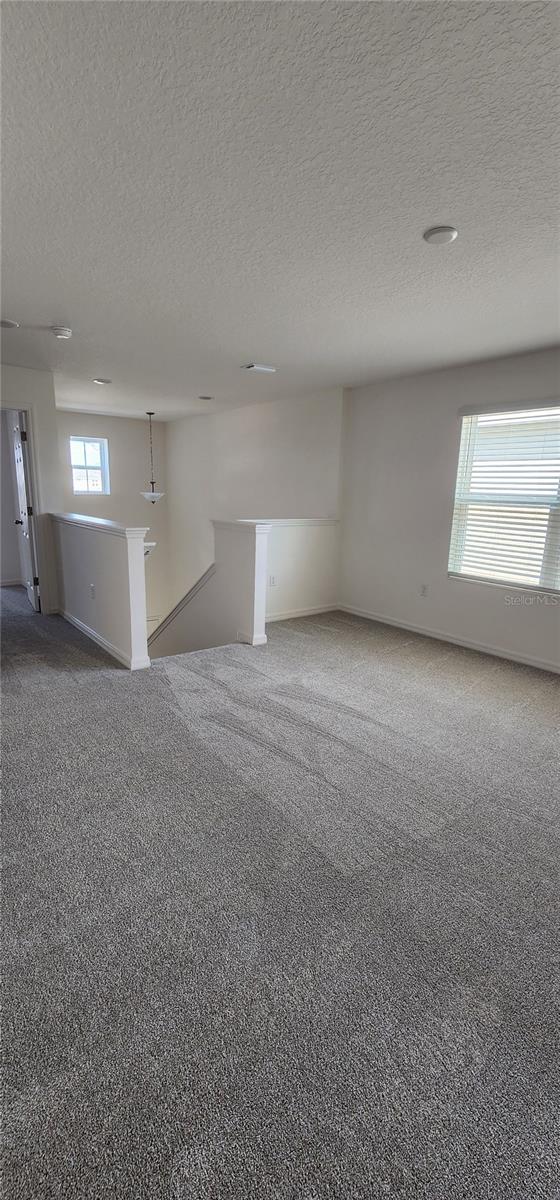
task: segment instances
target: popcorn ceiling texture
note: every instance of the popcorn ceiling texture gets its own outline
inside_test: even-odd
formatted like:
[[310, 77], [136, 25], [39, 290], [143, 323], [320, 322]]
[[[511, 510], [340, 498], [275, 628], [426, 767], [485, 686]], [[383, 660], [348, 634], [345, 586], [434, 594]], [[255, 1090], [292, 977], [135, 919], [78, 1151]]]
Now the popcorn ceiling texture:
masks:
[[558, 1194], [558, 684], [555, 676], [337, 613], [272, 626], [267, 647], [233, 646], [160, 660], [150, 670], [127, 674], [59, 617], [34, 617], [21, 590], [3, 589], [5, 662], [3, 677], [5, 990], [5, 1200], [556, 1200]]
[[[77, 3], [21, 4], [3, 4], [4, 78], [4, 301], [7, 315], [29, 323], [69, 322], [76, 336], [63, 346], [47, 333], [16, 331], [4, 338], [4, 354], [11, 363], [55, 369], [58, 403], [139, 414], [151, 406], [168, 415], [200, 409], [199, 393], [215, 395], [215, 405], [240, 404], [542, 346], [557, 339], [558, 114], [556, 81], [560, 11], [556, 3]], [[451, 248], [429, 248], [420, 237], [428, 224], [456, 223], [461, 235]], [[279, 366], [276, 377], [247, 379], [238, 366], [256, 358]], [[113, 379], [112, 389], [97, 389], [86, 381], [99, 373]]]

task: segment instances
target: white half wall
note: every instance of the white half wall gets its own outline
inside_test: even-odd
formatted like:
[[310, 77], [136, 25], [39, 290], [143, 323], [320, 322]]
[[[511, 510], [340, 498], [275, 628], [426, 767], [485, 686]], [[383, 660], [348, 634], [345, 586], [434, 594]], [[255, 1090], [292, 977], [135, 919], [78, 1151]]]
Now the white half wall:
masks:
[[167, 476], [170, 527], [169, 542], [175, 604], [194, 584], [213, 562], [214, 544], [212, 519], [258, 518], [263, 513], [262, 520], [310, 517], [336, 518], [339, 513], [339, 486], [342, 415], [342, 389], [336, 389], [294, 400], [278, 401], [167, 423]]
[[560, 395], [560, 351], [548, 350], [379, 383], [346, 393], [343, 456], [343, 515], [340, 600], [351, 611], [554, 670], [560, 666], [560, 605], [557, 597], [512, 588], [449, 578], [447, 568], [460, 435], [460, 408], [480, 403], [521, 405], [526, 401], [556, 398]]
[[279, 620], [326, 611], [335, 608], [338, 602], [339, 524], [336, 519], [303, 519], [271, 520], [268, 547], [266, 614], [267, 621]]
[[111, 521], [69, 513], [51, 514], [58, 572], [60, 613], [68, 620], [120, 662], [132, 670], [148, 667], [150, 663], [147, 646], [144, 550], [145, 527], [128, 528]]
[[[146, 560], [146, 587], [148, 632], [152, 632], [173, 606], [169, 580], [168, 543], [169, 509], [165, 475], [165, 425], [160, 422], [153, 422], [154, 455], [158, 486], [167, 494], [155, 505], [148, 504], [139, 493], [149, 485], [148, 421], [64, 410], [57, 410], [60, 473], [63, 490], [62, 509], [69, 512], [75, 511], [88, 515], [114, 521], [127, 527], [149, 526], [149, 540], [158, 543]], [[108, 438], [111, 495], [73, 495], [69, 439], [73, 435]]]

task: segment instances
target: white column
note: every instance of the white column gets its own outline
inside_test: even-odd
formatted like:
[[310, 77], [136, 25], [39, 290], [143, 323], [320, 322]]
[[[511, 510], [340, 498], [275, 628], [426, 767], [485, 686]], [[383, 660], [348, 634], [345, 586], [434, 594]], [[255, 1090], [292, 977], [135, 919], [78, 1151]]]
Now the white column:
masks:
[[229, 621], [234, 623], [236, 640], [252, 645], [264, 645], [267, 640], [265, 626], [266, 610], [267, 554], [268, 535], [271, 528], [270, 524], [253, 520], [221, 521], [213, 522], [215, 534], [215, 560], [218, 586], [227, 590], [224, 595], [224, 601], [227, 605]]
[[128, 561], [128, 579], [130, 614], [130, 670], [146, 668], [150, 666], [147, 643], [147, 617], [145, 575], [145, 549], [144, 538], [149, 529], [137, 528], [127, 528], [125, 532]]
[[253, 612], [250, 645], [261, 645], [267, 643], [266, 628], [267, 574], [268, 548], [268, 539], [271, 527], [269, 524], [256, 524], [254, 528], [254, 583]]

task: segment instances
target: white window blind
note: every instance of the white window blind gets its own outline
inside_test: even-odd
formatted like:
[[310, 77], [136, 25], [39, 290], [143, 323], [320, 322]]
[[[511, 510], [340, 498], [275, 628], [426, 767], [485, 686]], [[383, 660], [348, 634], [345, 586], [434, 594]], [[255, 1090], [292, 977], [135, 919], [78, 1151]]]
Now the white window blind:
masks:
[[463, 418], [448, 572], [455, 575], [555, 591], [560, 590], [560, 407], [479, 414]]

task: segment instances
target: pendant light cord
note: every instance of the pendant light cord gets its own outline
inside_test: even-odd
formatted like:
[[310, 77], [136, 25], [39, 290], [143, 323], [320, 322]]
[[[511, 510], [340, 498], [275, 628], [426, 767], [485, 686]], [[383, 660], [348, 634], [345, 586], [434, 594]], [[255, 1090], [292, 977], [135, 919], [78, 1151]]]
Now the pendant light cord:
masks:
[[152, 487], [152, 492], [154, 489], [155, 479], [154, 479], [153, 456], [152, 424], [152, 419], [153, 413], [148, 412], [147, 414], [149, 418], [149, 430], [150, 452], [151, 476], [150, 482]]
[[155, 487], [154, 471], [153, 448], [153, 442], [152, 419], [155, 414], [153, 411], [147, 411], [146, 414], [149, 419], [149, 435], [150, 457], [150, 468], [152, 477], [150, 480], [150, 491], [140, 492], [144, 499], [154, 504], [164, 497], [164, 492], [156, 492]]

